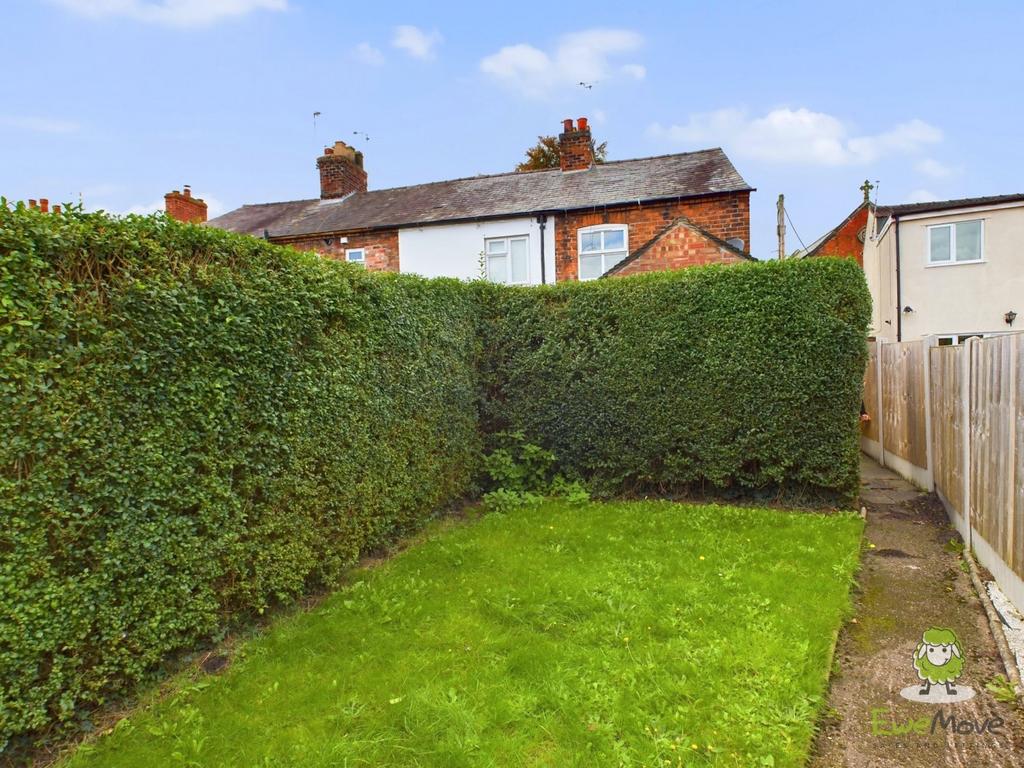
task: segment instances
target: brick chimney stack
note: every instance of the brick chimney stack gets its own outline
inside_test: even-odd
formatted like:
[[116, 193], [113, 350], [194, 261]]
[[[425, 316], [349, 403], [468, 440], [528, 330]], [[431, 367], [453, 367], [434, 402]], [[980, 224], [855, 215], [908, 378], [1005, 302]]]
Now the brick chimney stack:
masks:
[[202, 199], [192, 197], [190, 186], [185, 184], [183, 193], [175, 190], [165, 195], [165, 211], [170, 218], [187, 223], [201, 223], [207, 221], [207, 205]]
[[563, 132], [559, 135], [560, 163], [562, 172], [589, 169], [594, 163], [594, 159], [591, 133], [587, 118], [581, 116], [574, 127], [572, 119], [563, 120]]
[[324, 154], [316, 160], [320, 175], [321, 199], [334, 199], [344, 197], [352, 193], [367, 191], [367, 174], [363, 167], [363, 154], [341, 141], [336, 141], [333, 147], [325, 147]]

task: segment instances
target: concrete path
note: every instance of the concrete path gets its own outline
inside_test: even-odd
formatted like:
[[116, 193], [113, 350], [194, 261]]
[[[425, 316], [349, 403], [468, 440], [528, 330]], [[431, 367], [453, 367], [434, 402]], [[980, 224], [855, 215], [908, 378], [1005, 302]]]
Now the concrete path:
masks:
[[[991, 766], [995, 768], [1024, 768], [1024, 724], [1014, 707], [996, 700], [984, 685], [996, 675], [1004, 672], [982, 606], [973, 589], [969, 575], [961, 569], [957, 536], [935, 496], [923, 493], [868, 458], [862, 456], [862, 502], [867, 508], [866, 545], [855, 598], [855, 615], [840, 635], [826, 715], [819, 732], [811, 765], [820, 768], [910, 768], [918, 766]], [[964, 665], [953, 697], [937, 685], [924, 698], [918, 692], [922, 684], [913, 665], [914, 652], [923, 632], [931, 627], [953, 629], [962, 644]], [[901, 690], [918, 701], [905, 699]]]

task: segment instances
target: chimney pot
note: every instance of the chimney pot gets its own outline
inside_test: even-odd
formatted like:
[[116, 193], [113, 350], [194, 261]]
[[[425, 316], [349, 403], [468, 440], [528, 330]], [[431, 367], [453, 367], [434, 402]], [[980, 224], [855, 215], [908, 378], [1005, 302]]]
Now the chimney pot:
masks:
[[580, 131], [584, 131], [588, 130], [588, 119], [585, 117], [580, 117], [577, 122], [578, 130]]
[[60, 214], [61, 212], [61, 207], [58, 203], [53, 206], [53, 213], [56, 214]]
[[572, 119], [564, 119], [563, 122], [563, 132], [573, 132], [574, 128]]
[[45, 213], [49, 213], [49, 200], [46, 198], [40, 198], [39, 203], [41, 212]]
[[191, 197], [191, 190], [190, 185], [184, 185], [184, 190], [183, 195], [186, 199], [190, 199]]
[[34, 199], [29, 199], [29, 201], [28, 201], [30, 209], [34, 209], [33, 210], [37, 208], [37, 201]]

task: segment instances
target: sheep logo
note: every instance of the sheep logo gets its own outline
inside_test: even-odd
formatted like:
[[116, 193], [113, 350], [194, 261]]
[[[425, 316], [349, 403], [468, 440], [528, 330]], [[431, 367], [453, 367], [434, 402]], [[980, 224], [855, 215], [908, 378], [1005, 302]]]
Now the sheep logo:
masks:
[[[925, 631], [913, 654], [913, 666], [922, 684], [910, 686], [900, 691], [903, 697], [913, 701], [932, 703], [950, 703], [968, 700], [974, 696], [974, 690], [968, 687], [955, 685], [956, 680], [962, 676], [964, 669], [963, 647], [955, 632], [949, 629], [932, 627]], [[937, 688], [936, 692], [932, 691], [933, 686]]]

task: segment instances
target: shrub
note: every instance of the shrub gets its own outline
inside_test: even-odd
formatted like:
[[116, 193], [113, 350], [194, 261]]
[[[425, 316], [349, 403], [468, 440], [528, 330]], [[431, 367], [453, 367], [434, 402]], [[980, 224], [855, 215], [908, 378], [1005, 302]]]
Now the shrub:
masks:
[[526, 441], [522, 432], [502, 432], [493, 437], [499, 447], [483, 457], [483, 467], [488, 480], [487, 487], [491, 489], [483, 497], [484, 505], [492, 511], [507, 512], [519, 507], [536, 505], [546, 498], [559, 498], [574, 504], [584, 503], [589, 500], [589, 495], [578, 481], [571, 481], [556, 472], [557, 459], [553, 453]]
[[531, 289], [476, 286], [482, 308], [481, 333], [487, 354], [481, 362], [483, 431], [515, 431], [558, 456], [563, 470], [587, 479], [594, 490], [604, 494], [676, 492], [700, 485], [719, 491], [800, 491], [849, 500], [858, 490], [858, 418], [866, 353], [865, 337], [871, 302], [861, 270], [851, 260], [815, 260], [705, 267], [676, 272]]
[[13, 734], [80, 717], [84, 709], [130, 687], [171, 650], [189, 647], [235, 618], [296, 597], [318, 584], [329, 584], [362, 553], [380, 546], [470, 490], [478, 465], [475, 301], [459, 281], [383, 275], [212, 229], [181, 225], [161, 217], [116, 219], [77, 213], [50, 215], [0, 205], [0, 454], [0, 725], [0, 747]]

